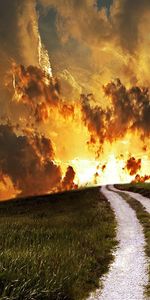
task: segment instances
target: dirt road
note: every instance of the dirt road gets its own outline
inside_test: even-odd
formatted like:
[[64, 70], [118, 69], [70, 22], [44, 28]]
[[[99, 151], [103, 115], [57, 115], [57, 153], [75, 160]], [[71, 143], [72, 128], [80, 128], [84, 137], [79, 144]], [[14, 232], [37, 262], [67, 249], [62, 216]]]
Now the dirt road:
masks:
[[[120, 191], [119, 189], [119, 191], [127, 194], [131, 197], [140, 202], [144, 207], [149, 214], [150, 212], [150, 199], [141, 195], [142, 194], [126, 191]], [[118, 191], [117, 189], [116, 191]]]
[[146, 299], [144, 296], [144, 287], [148, 282], [148, 277], [147, 273], [148, 267], [148, 263], [144, 251], [145, 241], [142, 227], [139, 222], [134, 211], [121, 196], [117, 194], [117, 190], [112, 186], [109, 187], [109, 191], [107, 187], [102, 187], [101, 191], [109, 201], [115, 213], [117, 222], [118, 223], [117, 230], [117, 238], [119, 242], [118, 248], [114, 254], [115, 258], [113, 263], [110, 267], [108, 274], [103, 278], [103, 289], [97, 291], [89, 297], [89, 300], [141, 300]]

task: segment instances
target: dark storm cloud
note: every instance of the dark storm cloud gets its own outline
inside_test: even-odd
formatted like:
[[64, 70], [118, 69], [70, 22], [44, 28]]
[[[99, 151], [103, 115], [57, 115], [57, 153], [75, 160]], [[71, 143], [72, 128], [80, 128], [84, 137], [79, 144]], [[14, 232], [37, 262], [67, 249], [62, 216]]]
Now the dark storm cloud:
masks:
[[[69, 37], [72, 37], [86, 43], [91, 47], [114, 41], [121, 46], [123, 50], [127, 51], [131, 54], [135, 51], [138, 45], [139, 39], [139, 26], [142, 19], [144, 13], [149, 10], [150, 6], [150, 0], [139, 0], [135, 1], [125, 0], [118, 0], [114, 1], [110, 0], [87, 1], [70, 1], [56, 0], [39, 0], [43, 5], [50, 8], [54, 8], [57, 13], [57, 18], [56, 20], [58, 32], [62, 40], [66, 42]], [[111, 18], [105, 18], [103, 13], [101, 13], [101, 9], [105, 7], [106, 9], [106, 14]], [[96, 5], [98, 9], [95, 9]]]
[[[139, 39], [139, 25], [143, 15], [150, 7], [150, 1], [146, 0], [141, 1], [141, 0], [134, 1], [126, 0], [110, 1], [112, 0], [84, 1], [80, 1], [44, 0], [12, 0], [14, 1], [8, 0], [0, 2], [0, 38], [1, 70], [9, 64], [11, 58], [15, 59], [18, 62], [27, 65], [38, 65], [37, 52], [38, 36], [37, 32], [38, 22], [38, 13], [41, 17], [43, 7], [46, 6], [45, 19], [40, 17], [40, 27], [44, 41], [49, 40], [52, 41], [45, 44], [54, 52], [56, 48], [60, 47], [60, 39], [65, 44], [69, 40], [71, 46], [71, 41], [78, 40], [82, 45], [79, 50], [81, 51], [85, 48], [85, 44], [90, 48], [100, 46], [106, 43], [110, 43], [116, 41], [122, 48], [130, 53], [133, 53], [137, 47]], [[101, 14], [101, 7], [106, 7], [108, 11], [111, 7], [110, 14], [111, 23], [108, 18], [105, 18], [103, 13]], [[111, 12], [116, 4], [117, 2], [118, 8], [114, 9], [113, 16]], [[99, 11], [95, 9], [95, 3], [97, 3], [97, 7]], [[47, 30], [48, 27], [53, 28], [52, 30]], [[53, 54], [54, 58], [53, 59], [55, 62], [55, 55]], [[80, 56], [78, 52], [78, 56], [80, 60]]]
[[98, 105], [94, 106], [92, 105], [89, 97], [83, 95], [81, 98], [81, 107], [83, 122], [87, 127], [91, 135], [91, 143], [95, 143], [98, 139], [101, 145], [106, 141], [112, 142], [120, 138], [124, 137], [127, 132], [139, 131], [141, 135], [141, 139], [143, 139], [150, 136], [150, 102], [149, 93], [148, 89], [135, 86], [129, 89], [124, 86], [118, 78], [115, 82], [111, 82], [104, 86], [104, 91], [105, 97], [108, 97], [109, 103], [109, 108], [104, 109]]
[[74, 112], [74, 107], [66, 102], [63, 101], [60, 94], [61, 88], [60, 84], [57, 78], [52, 78], [42, 70], [40, 68], [33, 66], [29, 66], [26, 68], [21, 65], [14, 65], [13, 72], [15, 76], [15, 83], [16, 99], [14, 96], [13, 101], [16, 105], [20, 106], [20, 104], [24, 104], [29, 110], [32, 115], [37, 123], [43, 122], [49, 119], [50, 109], [56, 109], [65, 119], [69, 116], [73, 116]]
[[107, 133], [107, 129], [106, 127], [111, 116], [109, 109], [107, 111], [103, 109], [99, 106], [92, 107], [90, 103], [90, 98], [87, 96], [82, 95], [81, 98], [81, 103], [82, 119], [84, 123], [87, 127], [90, 133], [91, 133], [91, 137], [90, 141], [91, 143], [95, 143], [98, 137], [100, 143], [103, 144], [106, 138]]
[[57, 19], [56, 19], [58, 34], [64, 44], [71, 37], [86, 43], [90, 46], [90, 42], [91, 44], [96, 45], [101, 42], [101, 38], [103, 40], [110, 37], [109, 23], [105, 22], [104, 18], [96, 11], [98, 10], [94, 8], [95, 4], [95, 0], [90, 2], [86, 0], [76, 1], [75, 0], [71, 1], [67, 0], [65, 3], [61, 0], [56, 1], [52, 0], [39, 0], [43, 5], [51, 9], [52, 7], [56, 10], [57, 14]]
[[0, 60], [0, 65], [4, 67], [6, 70], [9, 65], [12, 59], [19, 63], [26, 64], [31, 64], [36, 65], [38, 60], [37, 55], [38, 38], [37, 31], [37, 21], [36, 4], [35, 0], [32, 1], [28, 0], [6, 0], [0, 2], [0, 53], [2, 54], [1, 58], [5, 59], [5, 61]]
[[150, 8], [150, 1], [148, 0], [138, 0], [134, 1], [128, 0], [121, 0], [120, 3], [120, 8], [115, 17], [115, 22], [114, 24], [116, 28], [116, 32], [119, 37], [119, 40], [121, 45], [123, 49], [127, 50], [131, 53], [136, 50], [139, 40], [139, 27], [143, 14], [149, 10]]
[[72, 166], [68, 166], [67, 170], [62, 182], [62, 190], [66, 190], [75, 189], [78, 187], [74, 182], [75, 174], [75, 172]]
[[13, 57], [17, 59], [18, 59], [19, 53], [18, 48], [17, 50], [18, 42], [18, 37], [17, 33], [18, 31], [17, 16], [18, 8], [20, 4], [18, 0], [10, 1], [12, 0], [7, 0], [5, 1], [1, 1], [0, 4], [0, 46], [3, 51], [8, 54], [9, 57]]
[[131, 176], [137, 174], [137, 173], [141, 168], [141, 159], [137, 159], [133, 157], [130, 157], [127, 161], [125, 167], [128, 171]]
[[108, 18], [110, 14], [110, 8], [113, 3], [113, 0], [97, 0], [97, 5], [98, 9], [101, 9], [102, 7], [106, 8], [106, 11]]
[[120, 133], [128, 130], [140, 130], [143, 134], [143, 136], [150, 136], [150, 121], [149, 117], [150, 111], [150, 102], [149, 91], [147, 88], [143, 88], [136, 86], [134, 86], [128, 89], [123, 85], [119, 79], [115, 81], [117, 82], [112, 82], [104, 87], [104, 91], [111, 101], [113, 109], [113, 113], [115, 117], [113, 124], [117, 123], [118, 128], [120, 128]]
[[0, 125], [0, 173], [11, 178], [13, 184], [16, 189], [19, 190], [22, 195], [36, 194], [45, 193], [49, 191], [53, 188], [58, 188], [61, 180], [61, 171], [59, 167], [53, 162], [54, 154], [51, 142], [48, 138], [35, 134], [32, 136], [27, 136], [23, 135], [17, 136], [14, 131], [12, 127], [7, 125]]
[[138, 173], [135, 177], [135, 179], [131, 182], [135, 183], [139, 183], [139, 182], [143, 183], [149, 180], [150, 180], [150, 175], [148, 175], [140, 176]]

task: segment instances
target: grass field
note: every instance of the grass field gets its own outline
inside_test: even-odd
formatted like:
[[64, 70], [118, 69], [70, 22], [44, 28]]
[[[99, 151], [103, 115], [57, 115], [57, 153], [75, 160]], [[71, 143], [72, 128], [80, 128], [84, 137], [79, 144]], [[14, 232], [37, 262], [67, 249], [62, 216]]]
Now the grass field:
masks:
[[117, 244], [115, 238], [116, 224], [113, 213], [107, 200], [100, 193], [98, 188], [89, 188], [89, 189], [47, 196], [16, 200], [0, 203], [0, 299], [19, 300], [33, 300], [37, 299], [42, 300], [74, 300], [85, 299], [89, 293], [99, 285], [99, 279], [104, 273], [108, 271], [108, 266], [113, 258], [112, 251]]

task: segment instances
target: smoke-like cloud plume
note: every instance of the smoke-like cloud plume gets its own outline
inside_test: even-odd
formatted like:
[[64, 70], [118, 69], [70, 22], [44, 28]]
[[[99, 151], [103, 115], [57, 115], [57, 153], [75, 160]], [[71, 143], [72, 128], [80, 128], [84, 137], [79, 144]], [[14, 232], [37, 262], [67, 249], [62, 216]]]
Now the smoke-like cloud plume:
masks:
[[17, 135], [12, 127], [8, 125], [0, 125], [0, 173], [10, 178], [16, 190], [18, 190], [20, 195], [27, 195], [47, 193], [49, 191], [57, 189], [60, 184], [62, 175], [60, 167], [54, 163], [54, 153], [52, 145], [50, 140], [44, 136], [34, 135], [29, 136], [21, 135]]
[[68, 166], [65, 176], [62, 182], [62, 188], [63, 190], [67, 190], [76, 189], [78, 187], [74, 182], [75, 176], [75, 172], [72, 166]]
[[33, 111], [34, 116], [37, 122], [43, 121], [47, 119], [49, 115], [49, 108], [52, 107], [58, 106], [59, 100], [59, 94], [60, 90], [58, 81], [51, 77], [40, 68], [35, 66], [29, 66], [26, 68], [22, 65], [18, 66], [14, 65], [13, 70], [13, 79], [14, 77], [13, 85], [15, 94], [14, 95], [13, 100], [18, 103], [23, 103], [29, 108]]
[[134, 131], [132, 132], [139, 131], [141, 134], [141, 138], [149, 137], [150, 133], [150, 121], [149, 117], [150, 111], [150, 105], [149, 92], [147, 88], [143, 88], [136, 86], [134, 86], [128, 89], [123, 85], [119, 79], [115, 80], [117, 81], [113, 81], [104, 86], [104, 97], [108, 98], [109, 102], [109, 107], [105, 109], [100, 106], [91, 106], [90, 102], [88, 97], [83, 95], [81, 98], [81, 106], [84, 124], [88, 127], [88, 129], [91, 134], [91, 143], [95, 143], [98, 138], [101, 145], [106, 141], [112, 142], [120, 138], [124, 137], [127, 132]]
[[138, 173], [135, 177], [135, 179], [131, 182], [134, 183], [145, 183], [145, 182], [150, 180], [150, 175], [148, 175], [140, 176]]
[[137, 161], [134, 157], [130, 157], [127, 162], [125, 168], [127, 169], [131, 176], [137, 174], [137, 173], [141, 168], [141, 159], [137, 159]]
[[116, 30], [116, 34], [118, 37], [121, 46], [125, 51], [129, 51], [129, 53], [133, 54], [137, 49], [138, 45], [140, 41], [140, 30], [139, 30], [141, 22], [142, 22], [142, 18], [144, 15], [150, 8], [150, 4], [149, 0], [138, 0], [134, 1], [126, 0], [119, 0], [118, 3], [118, 8], [115, 15], [114, 25]]
[[100, 10], [97, 4], [97, 1], [91, 0], [93, 1], [79, 1], [81, 2], [75, 0], [71, 1], [67, 1], [59, 0], [58, 1], [52, 0], [40, 0], [41, 4], [47, 7], [55, 7], [58, 13], [57, 26], [58, 32], [60, 32], [64, 42], [70, 36], [79, 40], [86, 42], [89, 46], [90, 42], [92, 46], [102, 45], [107, 44], [113, 41], [117, 44], [125, 51], [127, 51], [132, 55], [137, 49], [140, 37], [140, 30], [139, 28], [142, 21], [142, 18], [149, 9], [150, 8], [150, 4], [149, 0], [139, 0], [135, 1], [125, 0], [120, 0], [112, 1], [110, 9], [110, 15], [108, 19], [102, 5]]
[[38, 28], [38, 21], [35, 7], [36, 5], [36, 1], [24, 0], [18, 0], [10, 1], [12, 0], [1, 1], [0, 8], [1, 6], [0, 13], [0, 29], [1, 27], [0, 36], [0, 47], [1, 51], [6, 58], [5, 62], [13, 59], [17, 62], [27, 65], [38, 65], [38, 52], [37, 52], [39, 40], [37, 28]]

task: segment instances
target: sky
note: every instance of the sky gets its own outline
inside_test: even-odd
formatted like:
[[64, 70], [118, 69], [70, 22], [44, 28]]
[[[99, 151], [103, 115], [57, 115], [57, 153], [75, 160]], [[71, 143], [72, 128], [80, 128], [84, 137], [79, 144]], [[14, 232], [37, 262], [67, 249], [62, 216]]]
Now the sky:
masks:
[[149, 150], [150, 121], [149, 116], [150, 111], [149, 88], [150, 82], [149, 77], [150, 59], [149, 55], [150, 39], [150, 4], [149, 0], [139, 0], [133, 1], [123, 0], [15, 0], [2, 0], [0, 4], [0, 189], [0, 199], [7, 199], [11, 197], [53, 192], [75, 188], [87, 185], [149, 180], [150, 155]]
[[[73, 75], [76, 81], [81, 85], [83, 92], [87, 91], [97, 93], [97, 83], [106, 83], [109, 78], [121, 77], [124, 82], [128, 84], [130, 80], [133, 84], [138, 81], [143, 84], [143, 78], [147, 84], [148, 78], [148, 72], [145, 64], [148, 59], [145, 54], [149, 43], [149, 38], [145, 41], [146, 36], [145, 32], [146, 21], [142, 23], [142, 14], [145, 14], [145, 19], [149, 6], [149, 1], [135, 1], [131, 5], [131, 1], [104, 1], [100, 0], [98, 1], [66, 1], [66, 5], [61, 1], [43, 1], [37, 8], [40, 12], [39, 27], [42, 38], [51, 58], [54, 73], [57, 75], [66, 69]], [[141, 38], [145, 44], [145, 49], [141, 49], [139, 42]], [[47, 7], [43, 9], [42, 3]], [[145, 63], [140, 59], [145, 58]], [[91, 88], [89, 88], [89, 81], [91, 84]], [[141, 76], [142, 71], [145, 77]], [[127, 78], [126, 73], [130, 73]], [[139, 65], [138, 71], [137, 60]], [[137, 56], [139, 52], [141, 55]]]

